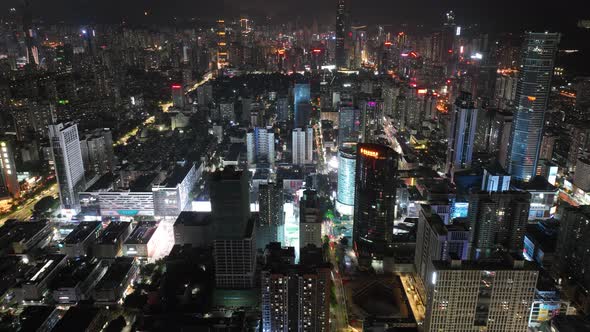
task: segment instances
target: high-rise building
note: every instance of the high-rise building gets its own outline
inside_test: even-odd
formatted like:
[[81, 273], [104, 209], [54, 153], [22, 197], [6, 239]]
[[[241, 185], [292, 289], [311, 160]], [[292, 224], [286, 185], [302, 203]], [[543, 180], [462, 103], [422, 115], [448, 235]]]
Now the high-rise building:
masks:
[[355, 190], [356, 157], [356, 144], [344, 145], [339, 149], [338, 160], [338, 171], [337, 194], [336, 207], [340, 214], [350, 215], [354, 214]]
[[511, 134], [510, 151], [508, 158], [508, 172], [516, 179], [528, 181], [536, 174], [539, 152], [543, 130], [545, 114], [547, 108], [551, 85], [554, 63], [560, 37], [558, 33], [536, 33], [528, 32], [521, 49], [521, 67], [519, 72], [515, 102], [515, 111]]
[[250, 217], [248, 173], [234, 170], [230, 166], [222, 171], [218, 171], [212, 175], [210, 186], [211, 194], [211, 215], [215, 230], [214, 252], [216, 288], [243, 289], [254, 287], [255, 282], [256, 250], [256, 240], [254, 222]]
[[84, 168], [77, 125], [73, 123], [61, 124], [53, 124], [49, 126], [49, 135], [53, 158], [59, 189], [61, 207], [65, 209], [77, 209], [79, 204], [78, 199], [78, 192], [84, 189], [85, 185]]
[[298, 128], [294, 129], [292, 133], [292, 163], [295, 165], [300, 165], [309, 164], [313, 163], [313, 128], [309, 127], [305, 128], [305, 130]]
[[309, 123], [310, 118], [311, 114], [311, 106], [310, 102], [311, 98], [310, 85], [309, 83], [296, 83], [294, 87], [294, 128], [301, 128], [306, 127]]
[[294, 248], [280, 248], [280, 245], [275, 243], [268, 246], [265, 252], [265, 264], [261, 273], [261, 296], [262, 332], [284, 332], [293, 331], [302, 332], [307, 331], [326, 332], [330, 330], [330, 307], [331, 267], [329, 263], [322, 262], [322, 252], [304, 256], [314, 259], [307, 259], [299, 265], [293, 265], [294, 255]]
[[383, 256], [390, 246], [392, 242], [396, 200], [396, 184], [398, 165], [398, 155], [389, 147], [377, 144], [362, 143], [357, 145], [357, 157], [356, 161], [354, 215], [353, 234], [353, 245], [359, 256], [359, 260], [363, 258], [379, 258]]
[[250, 190], [249, 185], [248, 172], [240, 171], [235, 171], [232, 167], [228, 167], [223, 170], [212, 174], [210, 181], [210, 189], [211, 211], [212, 219], [216, 229], [216, 237], [238, 237], [242, 235], [246, 226], [247, 222], [250, 218]]
[[527, 328], [539, 272], [535, 263], [508, 256], [501, 259], [491, 259], [480, 261], [462, 261], [458, 260], [433, 262], [433, 270], [425, 282], [427, 289], [427, 304], [424, 325], [424, 331], [505, 331], [516, 332], [527, 331]]
[[460, 259], [468, 259], [470, 250], [469, 237], [469, 229], [463, 224], [445, 225], [443, 221], [439, 215], [435, 213], [429, 205], [422, 205], [420, 208], [416, 237], [416, 248], [414, 260], [415, 267], [418, 274], [424, 281], [433, 269], [432, 262], [440, 260], [447, 260], [451, 258]]
[[590, 193], [590, 158], [582, 157], [577, 160], [576, 169], [573, 182], [576, 187], [580, 189], [586, 193]]
[[561, 217], [557, 245], [555, 264], [556, 269], [565, 282], [563, 286], [569, 288], [575, 289], [575, 295], [571, 297], [577, 299], [584, 312], [588, 312], [590, 308], [590, 297], [587, 292], [590, 287], [590, 274], [587, 267], [590, 266], [590, 241], [586, 240], [590, 237], [590, 205], [574, 207], [564, 203], [560, 208], [559, 214]]
[[315, 190], [308, 189], [303, 192], [303, 196], [300, 201], [300, 206], [299, 210], [300, 214], [299, 223], [299, 236], [300, 248], [303, 248], [310, 244], [311, 244], [319, 248], [322, 246], [322, 218], [319, 198]]
[[345, 142], [358, 142], [360, 133], [359, 132], [360, 127], [361, 123], [361, 114], [360, 110], [353, 107], [346, 106], [344, 107], [340, 107], [338, 113], [339, 117], [338, 130], [338, 143], [341, 147]]
[[217, 23], [216, 36], [217, 34], [217, 69], [221, 69], [225, 67], [229, 64], [228, 47], [228, 43], [226, 35], [226, 28], [224, 20], [218, 20]]
[[481, 189], [483, 191], [492, 192], [501, 191], [510, 191], [510, 183], [511, 177], [504, 170], [494, 167], [485, 167], [484, 171]]
[[275, 146], [274, 133], [271, 129], [256, 127], [254, 129], [249, 131], [246, 136], [247, 158], [248, 164], [251, 165], [266, 163], [270, 165], [274, 165], [275, 159]]
[[114, 171], [114, 155], [111, 129], [105, 128], [103, 129], [97, 129], [89, 133], [85, 134], [80, 142], [82, 155], [85, 169], [99, 175]]
[[467, 168], [471, 165], [477, 121], [478, 112], [470, 93], [462, 92], [453, 105], [450, 136], [448, 141], [447, 164], [447, 172], [451, 173], [457, 170]]
[[361, 122], [360, 133], [361, 141], [365, 143], [373, 143], [376, 139], [374, 133], [380, 130], [380, 126], [378, 126], [382, 123], [383, 111], [383, 101], [377, 100], [366, 100], [362, 102], [362, 109]]
[[575, 172], [578, 159], [586, 153], [590, 153], [590, 121], [576, 124], [572, 129], [571, 134], [570, 146], [569, 151], [567, 155], [568, 158], [567, 163], [568, 169]]
[[184, 90], [181, 84], [173, 84], [171, 88], [172, 94], [172, 96], [173, 106], [177, 108], [184, 108], [185, 104], [184, 94]]
[[528, 221], [531, 197], [529, 193], [525, 191], [506, 191], [502, 192], [482, 192], [471, 194], [469, 201], [468, 220], [471, 230], [472, 258], [477, 259], [484, 257], [488, 257], [493, 254], [495, 250], [503, 250], [516, 253], [522, 253], [524, 235]]
[[17, 198], [20, 194], [20, 190], [14, 159], [14, 153], [11, 142], [6, 139], [0, 139], [0, 197], [9, 197], [9, 196]]
[[282, 187], [275, 183], [271, 182], [266, 184], [260, 184], [259, 189], [259, 194], [258, 198], [259, 204], [259, 226], [256, 233], [257, 233], [258, 248], [263, 248], [271, 242], [284, 242], [284, 220], [283, 203], [284, 203]]
[[335, 52], [336, 68], [343, 68], [347, 67], [347, 61], [345, 44], [347, 36], [349, 29], [348, 23], [347, 0], [338, 0], [337, 4], [336, 21], [336, 41]]

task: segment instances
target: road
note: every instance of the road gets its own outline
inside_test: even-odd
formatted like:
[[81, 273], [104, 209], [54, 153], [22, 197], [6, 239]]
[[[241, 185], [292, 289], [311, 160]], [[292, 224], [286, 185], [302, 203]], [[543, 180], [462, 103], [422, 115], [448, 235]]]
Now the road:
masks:
[[57, 184], [53, 184], [48, 188], [38, 195], [33, 198], [28, 200], [19, 206], [19, 210], [16, 211], [0, 219], [0, 225], [3, 225], [6, 220], [11, 219], [16, 219], [21, 221], [29, 219], [32, 215], [32, 211], [34, 206], [38, 201], [47, 196], [52, 196], [57, 199], [58, 195], [58, 188]]
[[134, 128], [121, 137], [114, 145], [117, 146], [122, 145], [126, 145], [129, 139], [135, 136], [139, 133], [139, 129], [155, 122], [155, 118], [154, 116], [150, 116], [140, 125]]
[[336, 259], [336, 249], [331, 247], [330, 252], [330, 261], [333, 266], [332, 273], [332, 280], [335, 287], [336, 300], [337, 306], [336, 306], [331, 318], [331, 331], [348, 331], [350, 330], [348, 322], [346, 297], [344, 288]]
[[407, 274], [401, 274], [400, 277], [405, 293], [417, 323], [420, 324], [424, 321], [425, 315], [425, 307], [421, 300], [416, 288], [417, 287], [412, 280], [411, 275]]
[[191, 87], [187, 89], [186, 93], [189, 93], [195, 90], [200, 86], [206, 83], [211, 79], [213, 78], [213, 76], [212, 72], [207, 72], [203, 75], [203, 79], [200, 81], [196, 83]]

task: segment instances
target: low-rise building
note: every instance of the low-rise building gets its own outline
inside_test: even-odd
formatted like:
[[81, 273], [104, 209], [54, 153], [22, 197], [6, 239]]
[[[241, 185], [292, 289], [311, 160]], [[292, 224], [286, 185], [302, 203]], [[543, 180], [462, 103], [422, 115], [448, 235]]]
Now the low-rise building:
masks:
[[108, 265], [97, 259], [80, 258], [68, 261], [67, 265], [60, 271], [58, 276], [54, 280], [51, 285], [53, 292], [53, 298], [56, 303], [65, 304], [73, 304], [90, 298], [90, 293], [93, 288], [104, 275], [106, 272]]
[[131, 257], [117, 257], [109, 267], [105, 275], [100, 279], [93, 292], [93, 298], [98, 303], [116, 303], [123, 298], [128, 287], [130, 285], [137, 275], [138, 267], [136, 259]]
[[85, 256], [89, 255], [89, 250], [94, 242], [98, 237], [102, 228], [100, 222], [82, 222], [71, 232], [67, 236], [61, 244], [61, 252], [70, 258]]
[[112, 258], [120, 256], [124, 241], [125, 241], [131, 231], [132, 224], [129, 222], [111, 222], [97, 239], [93, 249], [94, 256], [100, 258]]
[[195, 247], [208, 247], [213, 244], [214, 230], [210, 212], [203, 212], [183, 211], [178, 217], [174, 225], [174, 240], [176, 245], [184, 245], [189, 244]]
[[158, 241], [162, 238], [158, 236], [161, 230], [156, 222], [140, 222], [137, 226], [131, 233], [131, 234], [124, 243], [123, 248], [123, 255], [131, 257], [140, 257], [145, 258], [152, 257], [154, 254], [158, 245]]
[[51, 282], [58, 274], [59, 269], [66, 264], [66, 255], [49, 255], [38, 262], [28, 278], [24, 282], [22, 285], [22, 301], [34, 301], [41, 300], [48, 289]]

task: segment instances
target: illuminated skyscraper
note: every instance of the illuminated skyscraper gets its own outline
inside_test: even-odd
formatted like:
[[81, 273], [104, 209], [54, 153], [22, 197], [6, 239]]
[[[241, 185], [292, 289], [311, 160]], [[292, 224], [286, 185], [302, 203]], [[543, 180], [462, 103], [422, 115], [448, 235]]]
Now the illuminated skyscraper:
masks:
[[59, 189], [61, 207], [65, 209], [76, 209], [78, 205], [77, 193], [85, 186], [84, 168], [78, 132], [76, 124], [70, 123], [68, 124], [55, 124], [49, 126], [49, 135]]
[[336, 68], [342, 68], [347, 67], [345, 43], [347, 37], [346, 35], [350, 29], [347, 29], [348, 24], [347, 1], [345, 0], [338, 0], [337, 6], [336, 25], [336, 41], [335, 52]]
[[274, 165], [275, 159], [275, 147], [274, 132], [270, 129], [255, 127], [254, 129], [249, 131], [246, 136], [247, 150], [247, 160], [249, 165], [264, 163], [268, 163], [270, 165]]
[[452, 119], [450, 135], [448, 142], [447, 163], [447, 172], [466, 168], [470, 166], [472, 158], [474, 141], [477, 125], [477, 119], [478, 111], [475, 107], [474, 103], [471, 98], [471, 93], [462, 92], [453, 106], [453, 110], [451, 114]]
[[296, 83], [294, 87], [294, 128], [300, 128], [305, 127], [309, 124], [309, 120], [311, 115], [311, 106], [310, 102], [311, 98], [310, 89], [310, 85], [307, 83]]
[[355, 191], [356, 156], [356, 148], [353, 144], [348, 146], [344, 146], [340, 148], [338, 158], [338, 182], [336, 208], [341, 214], [352, 215], [354, 211]]
[[528, 32], [521, 49], [521, 66], [518, 79], [515, 103], [516, 107], [512, 126], [510, 152], [508, 158], [508, 170], [514, 178], [527, 181], [535, 175], [538, 161], [545, 117], [550, 91], [551, 80], [553, 73], [554, 62], [560, 38], [559, 33], [536, 33]]
[[304, 130], [300, 128], [294, 129], [292, 133], [292, 163], [295, 165], [300, 165], [309, 164], [313, 163], [313, 128], [308, 127]]
[[183, 88], [181, 84], [173, 84], [171, 88], [172, 88], [172, 96], [173, 106], [179, 108], [183, 108], [184, 106], [184, 93]]
[[224, 20], [217, 20], [217, 32], [216, 30], [217, 37], [217, 69], [221, 69], [227, 66], [229, 58], [228, 57], [228, 50], [226, 34], [226, 28]]
[[381, 259], [392, 242], [396, 198], [396, 175], [398, 167], [398, 155], [390, 148], [384, 145], [363, 143], [357, 145], [357, 152], [355, 182], [355, 193], [353, 239], [354, 248], [364, 263], [372, 258]]

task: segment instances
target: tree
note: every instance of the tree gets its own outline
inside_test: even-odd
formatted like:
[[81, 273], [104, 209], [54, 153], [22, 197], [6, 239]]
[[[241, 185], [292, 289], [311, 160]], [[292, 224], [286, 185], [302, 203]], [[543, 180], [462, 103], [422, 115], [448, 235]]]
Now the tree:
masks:
[[57, 200], [51, 196], [48, 196], [44, 197], [35, 204], [33, 209], [35, 214], [37, 214], [42, 215], [47, 214], [57, 209], [59, 205], [59, 204], [58, 200]]

